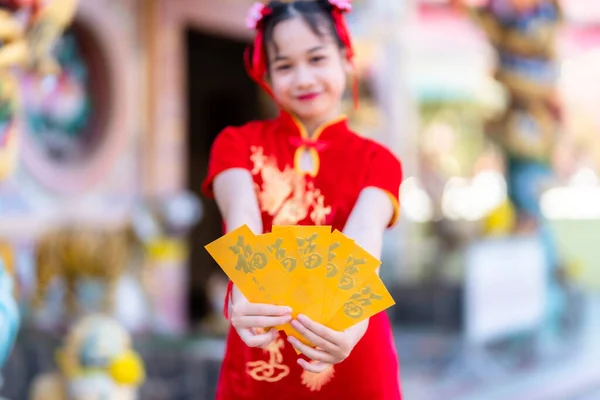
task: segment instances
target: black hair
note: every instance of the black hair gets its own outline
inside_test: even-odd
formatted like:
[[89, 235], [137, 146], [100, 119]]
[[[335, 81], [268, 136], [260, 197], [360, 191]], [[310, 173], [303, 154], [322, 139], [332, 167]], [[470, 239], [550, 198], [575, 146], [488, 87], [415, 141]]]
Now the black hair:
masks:
[[336, 29], [332, 14], [333, 7], [328, 0], [297, 0], [293, 1], [270, 1], [267, 6], [272, 12], [263, 19], [264, 39], [263, 45], [266, 50], [269, 44], [274, 44], [273, 39], [274, 28], [281, 22], [297, 17], [302, 18], [308, 25], [313, 33], [320, 37], [329, 34], [333, 36], [340, 48], [344, 47], [343, 43]]

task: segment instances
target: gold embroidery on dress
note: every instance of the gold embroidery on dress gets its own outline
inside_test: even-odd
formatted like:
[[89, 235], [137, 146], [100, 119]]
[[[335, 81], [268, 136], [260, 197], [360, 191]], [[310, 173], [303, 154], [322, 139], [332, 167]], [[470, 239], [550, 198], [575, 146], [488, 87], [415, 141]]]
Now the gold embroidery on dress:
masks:
[[283, 356], [281, 350], [285, 345], [283, 338], [279, 337], [271, 343], [265, 351], [270, 355], [268, 361], [260, 360], [247, 362], [246, 367], [247, 373], [254, 379], [258, 381], [275, 382], [279, 381], [290, 374], [290, 369], [287, 365], [283, 364]]
[[324, 197], [320, 193], [320, 189], [315, 189], [316, 202], [313, 206], [313, 210], [310, 216], [313, 221], [325, 221], [325, 219], [331, 212], [331, 206], [324, 206]]
[[254, 165], [252, 172], [253, 175], [255, 175], [264, 167], [266, 159], [266, 156], [264, 155], [263, 148], [261, 147], [252, 146], [251, 149], [251, 153], [252, 153], [250, 158]]
[[310, 391], [320, 391], [322, 388], [324, 386], [333, 379], [334, 375], [334, 366], [329, 366], [326, 370], [320, 373], [315, 373], [308, 371], [304, 370], [301, 376], [302, 382]]
[[266, 212], [273, 217], [273, 225], [294, 225], [309, 216], [315, 225], [321, 225], [325, 223], [327, 217], [331, 212], [331, 206], [325, 206], [325, 200], [320, 190], [315, 188], [312, 182], [306, 182], [305, 174], [300, 173], [290, 166], [286, 166], [283, 171], [280, 170], [274, 157], [266, 157], [262, 147], [252, 146], [251, 151], [251, 160], [253, 164], [252, 174], [262, 176], [262, 186], [256, 186], [261, 211]]

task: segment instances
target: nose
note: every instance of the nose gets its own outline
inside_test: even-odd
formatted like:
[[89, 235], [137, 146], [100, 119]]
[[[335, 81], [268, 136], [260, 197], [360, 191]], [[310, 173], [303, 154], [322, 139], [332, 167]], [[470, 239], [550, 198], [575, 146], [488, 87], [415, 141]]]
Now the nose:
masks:
[[313, 73], [309, 67], [305, 65], [299, 65], [296, 69], [295, 79], [295, 83], [298, 88], [301, 89], [309, 88], [313, 86], [315, 82], [315, 78]]

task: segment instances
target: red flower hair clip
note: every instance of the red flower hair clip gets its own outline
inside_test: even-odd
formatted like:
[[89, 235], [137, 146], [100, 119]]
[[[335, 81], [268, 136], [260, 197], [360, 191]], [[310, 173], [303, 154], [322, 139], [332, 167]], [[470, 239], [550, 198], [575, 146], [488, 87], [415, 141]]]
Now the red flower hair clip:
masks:
[[343, 12], [351, 12], [352, 10], [351, 0], [329, 0], [329, 3], [334, 7], [338, 9]]
[[271, 14], [272, 10], [264, 4], [260, 2], [255, 2], [250, 8], [246, 17], [246, 27], [249, 29], [256, 30], [263, 18]]

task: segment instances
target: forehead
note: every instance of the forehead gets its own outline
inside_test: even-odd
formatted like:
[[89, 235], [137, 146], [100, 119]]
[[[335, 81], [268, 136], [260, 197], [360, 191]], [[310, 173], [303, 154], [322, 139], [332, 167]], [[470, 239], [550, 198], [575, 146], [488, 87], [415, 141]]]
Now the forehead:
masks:
[[317, 35], [306, 21], [300, 17], [296, 17], [281, 22], [273, 29], [273, 44], [279, 55], [291, 56], [303, 54], [316, 47], [325, 46], [329, 44], [334, 44], [334, 39], [330, 32], [327, 31], [322, 21], [319, 21], [318, 29], [324, 34]]

